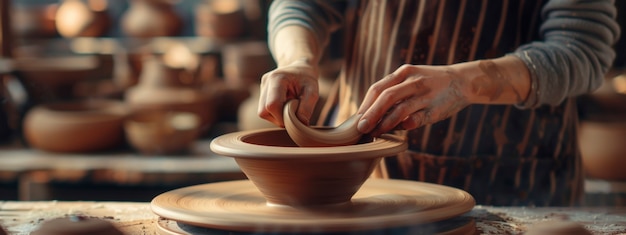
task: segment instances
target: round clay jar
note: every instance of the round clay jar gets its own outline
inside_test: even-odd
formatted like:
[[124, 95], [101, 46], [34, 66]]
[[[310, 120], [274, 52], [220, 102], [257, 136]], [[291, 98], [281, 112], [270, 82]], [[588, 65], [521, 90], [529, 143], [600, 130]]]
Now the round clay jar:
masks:
[[101, 219], [77, 216], [70, 216], [72, 217], [57, 218], [46, 221], [36, 230], [31, 233], [31, 235], [124, 235], [124, 233], [122, 232], [111, 223]]
[[200, 119], [195, 113], [158, 110], [139, 110], [130, 115], [125, 122], [125, 130], [127, 139], [130, 145], [143, 154], [165, 154], [186, 153], [190, 148], [194, 141], [199, 137], [200, 131]]
[[25, 138], [31, 146], [42, 150], [54, 152], [67, 152], [71, 153], [82, 152], [91, 152], [105, 150], [115, 148], [123, 142], [123, 122], [126, 116], [126, 108], [121, 102], [110, 100], [86, 100], [84, 101], [77, 101], [61, 102], [38, 105], [29, 111], [26, 115], [23, 128]]

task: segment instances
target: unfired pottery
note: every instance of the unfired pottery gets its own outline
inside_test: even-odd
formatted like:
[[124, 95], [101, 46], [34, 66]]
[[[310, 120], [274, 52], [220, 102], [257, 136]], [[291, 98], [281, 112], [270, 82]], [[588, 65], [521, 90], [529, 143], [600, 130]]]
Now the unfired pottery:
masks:
[[[268, 205], [263, 195], [256, 189], [254, 184], [247, 180], [213, 183], [187, 187], [166, 192], [154, 198], [151, 202], [151, 208], [154, 213], [162, 217], [197, 226], [232, 231], [243, 231], [259, 233], [304, 233], [313, 232], [317, 233], [359, 231], [425, 224], [449, 219], [470, 211], [475, 205], [473, 198], [467, 193], [461, 190], [446, 186], [413, 181], [371, 179], [366, 181], [350, 202], [317, 207], [299, 208], [284, 206]], [[452, 234], [473, 234], [475, 228], [472, 223], [460, 230], [465, 232]]]
[[125, 122], [125, 131], [127, 139], [130, 145], [143, 154], [167, 154], [184, 153], [188, 151], [191, 146], [198, 137], [200, 132], [200, 122], [199, 117], [195, 113], [185, 112], [150, 110], [141, 110], [129, 115]]
[[583, 167], [586, 177], [598, 179], [622, 181], [626, 180], [626, 171], [624, 168], [626, 165], [626, 145], [624, 141], [626, 138], [626, 115], [619, 115], [612, 117], [607, 115], [604, 119], [588, 120], [581, 121], [579, 129], [579, 143], [581, 152]]
[[185, 86], [181, 83], [178, 76], [183, 69], [178, 69], [170, 68], [164, 65], [160, 58], [154, 57], [148, 57], [144, 62], [139, 82], [136, 86], [128, 89], [125, 95], [125, 99], [132, 110], [148, 109], [152, 110], [156, 109], [168, 111], [178, 111], [191, 112], [197, 114], [200, 118], [202, 132], [208, 130], [212, 125], [215, 119], [215, 112], [211, 95], [203, 92], [201, 87]]
[[39, 228], [31, 233], [31, 235], [106, 235], [121, 235], [125, 234], [122, 232], [110, 222], [100, 219], [91, 217], [79, 216], [71, 216], [59, 218], [51, 219], [42, 223]]
[[198, 36], [222, 39], [232, 39], [240, 37], [244, 33], [245, 27], [245, 19], [243, 9], [239, 0], [209, 0], [198, 3], [195, 9], [195, 29]]
[[121, 19], [122, 29], [125, 34], [132, 37], [145, 38], [155, 37], [174, 36], [178, 35], [182, 26], [182, 19], [175, 10], [173, 5], [173, 1], [169, 0], [132, 0], [130, 6], [123, 15]]
[[24, 121], [24, 135], [27, 141], [31, 146], [42, 150], [56, 152], [92, 152], [111, 149], [116, 147], [123, 143], [123, 120], [127, 114], [124, 106], [121, 102], [109, 100], [87, 100], [83, 101], [76, 101], [52, 103], [39, 105], [28, 111]]
[[361, 185], [370, 175], [375, 167], [382, 158], [396, 154], [407, 148], [407, 143], [399, 137], [392, 135], [384, 135], [379, 138], [353, 145], [336, 147], [298, 147], [283, 128], [265, 129], [230, 133], [214, 138], [210, 145], [211, 151], [224, 156], [233, 157], [242, 170], [264, 195], [269, 204], [297, 206], [326, 205], [348, 202]]
[[297, 118], [296, 113], [299, 104], [298, 100], [293, 99], [293, 100], [288, 101], [284, 108], [283, 114], [285, 127], [286, 130], [293, 141], [300, 146], [305, 147], [319, 147], [338, 146], [351, 145], [356, 143], [361, 139], [362, 135], [357, 129], [357, 126], [360, 115], [354, 115], [338, 126], [336, 127], [323, 129], [311, 127], [303, 123]]
[[75, 37], [95, 37], [102, 36], [110, 28], [111, 20], [107, 12], [108, 2], [105, 0], [63, 0], [56, 13], [55, 22], [57, 30], [61, 36], [70, 38]]

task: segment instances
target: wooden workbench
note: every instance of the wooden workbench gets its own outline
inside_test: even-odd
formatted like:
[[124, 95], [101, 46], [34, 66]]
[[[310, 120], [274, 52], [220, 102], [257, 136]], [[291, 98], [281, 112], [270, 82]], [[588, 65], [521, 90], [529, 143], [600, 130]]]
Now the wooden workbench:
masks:
[[[27, 235], [32, 231], [36, 230], [41, 223], [49, 219], [71, 215], [80, 215], [100, 218], [111, 222], [120, 228], [125, 234], [148, 235], [157, 234], [156, 230], [157, 216], [150, 211], [149, 202], [75, 202], [47, 201], [30, 202], [8, 201], [0, 201], [0, 224], [7, 229], [10, 235]], [[572, 221], [579, 222], [595, 234], [626, 234], [626, 208], [534, 208], [512, 207], [498, 207], [476, 206], [467, 216], [474, 217], [479, 231], [483, 234], [522, 234], [527, 228], [535, 223], [550, 220], [567, 218]]]

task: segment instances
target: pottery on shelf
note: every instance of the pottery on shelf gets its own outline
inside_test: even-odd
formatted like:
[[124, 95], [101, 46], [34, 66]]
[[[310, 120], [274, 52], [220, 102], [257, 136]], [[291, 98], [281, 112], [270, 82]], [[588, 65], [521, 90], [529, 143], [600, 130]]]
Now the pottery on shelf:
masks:
[[56, 28], [60, 35], [67, 38], [80, 37], [96, 37], [104, 35], [111, 25], [111, 19], [107, 12], [108, 4], [107, 0], [63, 0], [56, 13], [55, 20]]
[[179, 34], [182, 27], [182, 20], [174, 8], [172, 0], [132, 0], [129, 7], [122, 16], [121, 21], [121, 26], [124, 33], [128, 36], [132, 37], [145, 38], [171, 36], [175, 36]]
[[207, 94], [202, 91], [201, 87], [193, 86], [185, 86], [181, 80], [181, 73], [185, 73], [183, 69], [177, 69], [166, 66], [160, 57], [151, 56], [143, 60], [142, 71], [137, 85], [128, 89], [125, 95], [125, 100], [132, 110], [151, 109], [149, 110], [180, 111], [191, 112], [197, 114], [200, 119], [200, 128], [203, 132], [209, 129], [215, 121], [215, 112], [211, 94]]
[[408, 144], [396, 135], [386, 135], [370, 140], [364, 140], [357, 144], [347, 146], [327, 147], [298, 147], [291, 139], [284, 128], [270, 128], [257, 130], [229, 133], [216, 138], [209, 144], [212, 151], [221, 155], [234, 158], [241, 169], [254, 184], [264, 196], [269, 204], [301, 207], [338, 204], [348, 202], [370, 175], [383, 157], [391, 156], [405, 150]]
[[225, 45], [222, 49], [222, 68], [225, 81], [234, 86], [248, 87], [251, 85], [258, 84], [263, 75], [275, 68], [275, 63], [270, 53], [266, 42], [260, 41], [251, 41], [247, 42], [239, 42]]
[[245, 30], [245, 17], [242, 4], [237, 0], [210, 0], [208, 1], [204, 1], [198, 4], [195, 9], [195, 31], [198, 36], [222, 39], [231, 39], [241, 37]]
[[71, 216], [51, 219], [43, 222], [36, 230], [31, 233], [31, 235], [80, 235], [84, 234], [97, 235], [121, 235], [125, 234], [122, 232], [110, 222], [99, 218], [74, 215], [69, 215]]
[[129, 115], [124, 124], [127, 140], [131, 146], [143, 154], [175, 154], [187, 152], [198, 137], [200, 132], [200, 122], [199, 117], [195, 113], [155, 110], [141, 110]]
[[609, 180], [622, 181], [626, 181], [626, 172], [623, 167], [626, 166], [626, 146], [623, 141], [626, 140], [626, 115], [617, 115], [612, 117], [608, 115], [600, 119], [581, 121], [579, 128], [579, 143], [581, 154], [583, 168], [587, 178], [591, 178]]
[[82, 101], [76, 101], [58, 102], [39, 105], [29, 110], [25, 117], [23, 126], [24, 136], [27, 141], [31, 146], [45, 151], [73, 153], [82, 152], [91, 152], [109, 150], [118, 147], [123, 141], [123, 122], [126, 115], [127, 115], [125, 106], [121, 102], [110, 100], [84, 100]]

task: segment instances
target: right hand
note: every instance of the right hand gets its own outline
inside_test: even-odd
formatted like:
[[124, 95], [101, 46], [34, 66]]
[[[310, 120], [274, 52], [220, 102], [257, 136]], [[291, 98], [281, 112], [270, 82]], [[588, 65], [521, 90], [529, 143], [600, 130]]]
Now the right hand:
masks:
[[291, 63], [280, 67], [263, 75], [261, 82], [259, 103], [258, 106], [258, 115], [262, 118], [267, 120], [279, 126], [284, 127], [283, 114], [283, 108], [286, 102], [291, 99], [297, 99], [300, 101], [296, 114], [299, 120], [308, 125], [319, 97], [318, 84], [318, 68], [304, 61], [295, 61]]

